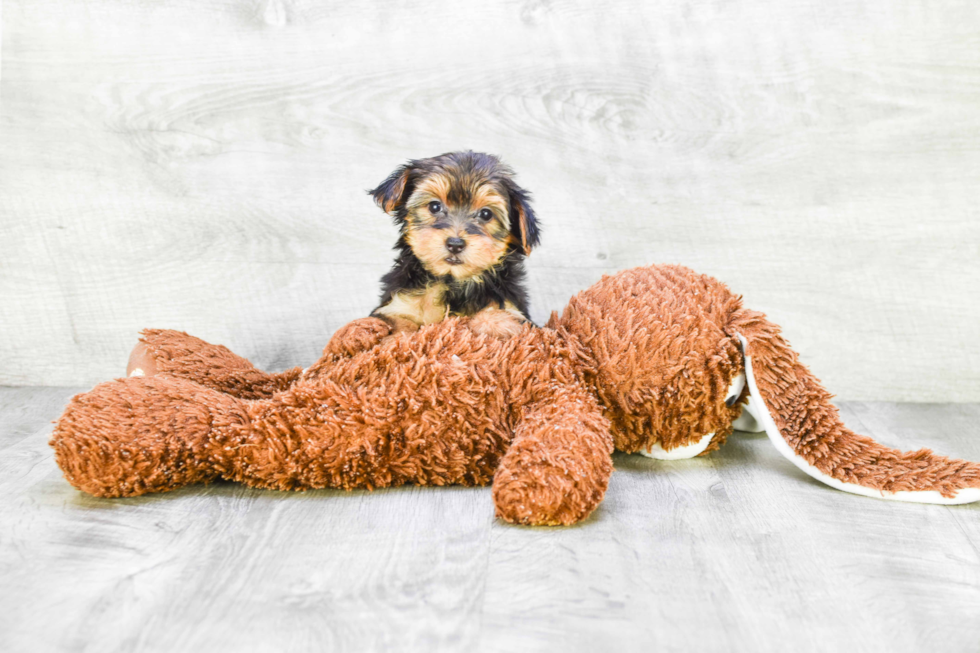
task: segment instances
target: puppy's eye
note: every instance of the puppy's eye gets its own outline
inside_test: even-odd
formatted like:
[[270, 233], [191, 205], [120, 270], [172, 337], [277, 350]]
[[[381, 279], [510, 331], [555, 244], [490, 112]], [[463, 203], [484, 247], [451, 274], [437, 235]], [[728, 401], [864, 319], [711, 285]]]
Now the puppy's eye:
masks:
[[442, 204], [437, 201], [433, 201], [428, 204], [429, 211], [433, 214], [437, 214], [442, 211]]
[[486, 208], [484, 208], [479, 212], [478, 217], [482, 222], [488, 222], [494, 217], [492, 211]]

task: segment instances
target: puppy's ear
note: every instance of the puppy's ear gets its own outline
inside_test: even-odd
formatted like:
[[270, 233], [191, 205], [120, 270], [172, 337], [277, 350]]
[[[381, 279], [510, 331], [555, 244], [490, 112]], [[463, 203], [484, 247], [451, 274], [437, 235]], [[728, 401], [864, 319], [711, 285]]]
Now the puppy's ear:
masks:
[[511, 232], [516, 239], [520, 243], [525, 254], [529, 254], [533, 248], [539, 244], [539, 229], [536, 217], [530, 203], [530, 193], [519, 187], [508, 179], [506, 183], [509, 197], [509, 214], [511, 225]]
[[368, 191], [378, 205], [389, 215], [395, 215], [398, 209], [401, 208], [410, 194], [409, 183], [413, 175], [414, 169], [413, 161], [399, 167], [380, 184], [372, 190]]

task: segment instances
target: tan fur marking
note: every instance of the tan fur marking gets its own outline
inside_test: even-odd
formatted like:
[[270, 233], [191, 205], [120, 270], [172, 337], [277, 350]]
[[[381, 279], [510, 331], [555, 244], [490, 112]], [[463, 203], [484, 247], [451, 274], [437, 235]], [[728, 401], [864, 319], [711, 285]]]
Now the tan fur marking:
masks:
[[445, 259], [449, 256], [449, 252], [445, 249], [445, 241], [448, 236], [447, 231], [434, 229], [427, 227], [412, 227], [406, 234], [406, 239], [416, 257], [421, 261], [426, 268], [435, 275], [442, 276], [450, 274], [452, 267]]
[[409, 208], [417, 208], [433, 200], [438, 200], [445, 203], [451, 187], [451, 180], [444, 175], [440, 174], [433, 174], [418, 184], [409, 201]]
[[517, 218], [520, 225], [522, 247], [526, 255], [531, 253], [531, 248], [528, 244], [527, 240], [528, 226], [527, 216], [523, 209], [518, 205], [516, 208]]
[[[506, 254], [509, 243], [508, 239], [501, 240], [486, 234], [477, 235], [446, 230], [434, 229], [428, 226], [410, 227], [406, 235], [406, 240], [416, 256], [430, 272], [438, 276], [451, 275], [456, 279], [461, 280], [473, 278], [501, 262]], [[462, 260], [461, 264], [452, 265], [445, 261], [450, 254], [445, 248], [445, 241], [450, 235], [457, 235], [466, 241], [467, 246], [457, 257]]]
[[445, 284], [433, 284], [418, 292], [401, 291], [395, 294], [389, 303], [378, 309], [376, 313], [392, 319], [397, 318], [408, 320], [417, 325], [432, 324], [443, 320], [447, 314], [447, 308], [444, 301], [446, 289]]
[[386, 213], [391, 214], [397, 206], [399, 200], [404, 191], [409, 174], [409, 170], [405, 170], [399, 177], [394, 187], [390, 199], [382, 203], [382, 208]]
[[473, 194], [473, 200], [471, 204], [471, 209], [475, 212], [485, 208], [490, 208], [494, 213], [495, 219], [501, 223], [505, 231], [509, 231], [510, 225], [506, 198], [500, 194], [496, 188], [488, 184], [484, 184], [479, 186]]
[[501, 262], [507, 250], [507, 243], [485, 235], [476, 236], [470, 235], [467, 239], [467, 247], [459, 256], [463, 263], [449, 267], [448, 273], [457, 279], [463, 280], [475, 277]]

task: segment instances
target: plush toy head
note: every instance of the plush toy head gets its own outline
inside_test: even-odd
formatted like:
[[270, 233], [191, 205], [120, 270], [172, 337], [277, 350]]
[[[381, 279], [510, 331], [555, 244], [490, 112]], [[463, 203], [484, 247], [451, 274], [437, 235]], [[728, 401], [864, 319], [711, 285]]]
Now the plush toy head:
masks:
[[980, 464], [952, 459], [924, 450], [901, 453], [845, 428], [829, 395], [780, 334], [780, 330], [761, 313], [743, 308], [742, 300], [719, 281], [680, 266], [648, 266], [609, 276], [572, 298], [560, 319], [554, 315], [551, 324], [574, 334], [594, 356], [595, 370], [582, 370], [606, 409], [617, 449], [667, 459], [700, 455], [718, 448], [732, 431], [733, 423], [745, 407], [751, 414], [746, 422], [755, 431], [765, 431], [782, 455], [810, 476], [839, 490], [879, 498], [927, 503], [957, 504], [980, 501]]
[[73, 399], [55, 428], [51, 444], [69, 482], [97, 496], [129, 496], [222, 478], [271, 489], [379, 487], [402, 484], [492, 484], [498, 516], [525, 524], [570, 524], [585, 518], [601, 501], [612, 469], [612, 448], [664, 458], [701, 455], [723, 444], [745, 400], [779, 450], [808, 474], [842, 490], [886, 498], [955, 504], [980, 499], [980, 465], [925, 452], [901, 453], [846, 430], [822, 388], [762, 314], [742, 308], [741, 300], [716, 280], [677, 266], [649, 266], [607, 277], [577, 296], [543, 328], [524, 327], [518, 335], [505, 341], [471, 332], [466, 319], [450, 319], [414, 332], [391, 335], [386, 323], [373, 318], [355, 321], [334, 335], [320, 360], [305, 371], [266, 375], [225, 349], [176, 332], [146, 332], [142, 345], [157, 374], [109, 382]]
[[669, 451], [704, 444], [696, 453], [716, 450], [732, 431], [732, 424], [741, 412], [739, 386], [732, 397], [733, 382], [742, 374], [742, 356], [737, 339], [731, 334], [729, 321], [740, 307], [740, 299], [719, 282], [681, 267], [659, 266], [635, 269], [603, 278], [589, 289], [573, 297], [560, 317], [555, 313], [548, 325], [571, 334], [592, 354], [592, 366], [582, 368], [583, 377], [593, 386], [611, 422], [616, 449], [626, 452]]

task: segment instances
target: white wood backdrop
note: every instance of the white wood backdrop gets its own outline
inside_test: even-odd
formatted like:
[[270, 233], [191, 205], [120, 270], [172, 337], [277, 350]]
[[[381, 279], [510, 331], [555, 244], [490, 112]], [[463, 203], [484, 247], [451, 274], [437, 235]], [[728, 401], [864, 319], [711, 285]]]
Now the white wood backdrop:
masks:
[[544, 244], [529, 260], [534, 317], [540, 320], [604, 273], [651, 262], [679, 262], [719, 277], [778, 322], [827, 386], [845, 399], [980, 401], [980, 4], [972, 0], [788, 0], [579, 2], [362, 2], [194, 0], [7, 0], [3, 6], [0, 141], [0, 384], [90, 384], [121, 373], [138, 328], [175, 327], [227, 345], [272, 370], [312, 361], [334, 328], [374, 307], [378, 278], [389, 267], [395, 230], [364, 193], [402, 160], [466, 147], [499, 153], [533, 192], [545, 230]]

